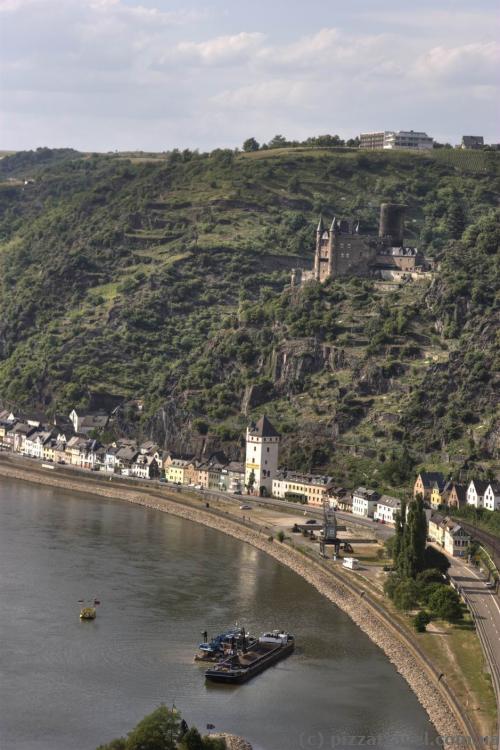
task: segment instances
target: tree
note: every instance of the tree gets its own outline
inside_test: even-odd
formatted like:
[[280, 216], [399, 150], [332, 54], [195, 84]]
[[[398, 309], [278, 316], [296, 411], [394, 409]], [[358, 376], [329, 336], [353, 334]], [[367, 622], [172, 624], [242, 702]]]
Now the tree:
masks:
[[180, 727], [181, 717], [179, 712], [175, 709], [170, 709], [163, 705], [141, 720], [133, 730], [129, 733], [126, 745], [126, 750], [175, 750]]
[[407, 578], [403, 580], [395, 587], [392, 598], [397, 608], [406, 612], [416, 606], [418, 597], [418, 588], [414, 580], [410, 578]]
[[436, 569], [442, 573], [446, 573], [450, 566], [450, 563], [445, 554], [431, 546], [427, 546], [424, 555], [425, 569]]
[[428, 605], [431, 611], [436, 617], [452, 622], [462, 618], [462, 610], [460, 604], [460, 598], [456, 591], [450, 587], [446, 586], [440, 586], [433, 591], [429, 598]]
[[441, 571], [437, 568], [426, 568], [426, 569], [417, 574], [417, 582], [424, 585], [430, 583], [443, 583], [443, 576]]
[[400, 559], [401, 561], [404, 545], [406, 518], [406, 500], [401, 502], [401, 510], [396, 512], [394, 516], [395, 520], [395, 536], [392, 551], [393, 559], [398, 570], [400, 569]]
[[260, 146], [256, 139], [252, 137], [251, 137], [247, 139], [246, 139], [243, 144], [243, 151], [246, 152], [251, 152], [258, 151], [260, 147]]
[[446, 218], [446, 228], [450, 237], [454, 239], [458, 239], [462, 236], [467, 224], [467, 219], [463, 208], [460, 203], [454, 202], [448, 210]]
[[426, 632], [426, 625], [431, 621], [431, 617], [429, 613], [424, 610], [418, 612], [413, 618], [413, 624], [417, 632]]
[[277, 134], [271, 140], [268, 144], [269, 148], [280, 148], [284, 147], [288, 145], [288, 143], [286, 139], [283, 135]]
[[425, 555], [427, 531], [427, 523], [422, 498], [418, 497], [409, 504], [409, 507], [406, 522], [404, 526], [402, 540], [397, 562], [397, 567], [402, 577], [406, 577], [415, 579], [416, 575], [425, 568]]
[[249, 475], [248, 480], [246, 486], [248, 494], [250, 494], [252, 491], [255, 484], [256, 479], [254, 470], [252, 469]]
[[127, 740], [124, 738], [116, 738], [111, 741], [107, 744], [101, 745], [96, 750], [126, 750], [127, 746]]
[[186, 733], [183, 738], [180, 744], [180, 750], [204, 750], [205, 745], [204, 744], [203, 739], [196, 727], [191, 727]]

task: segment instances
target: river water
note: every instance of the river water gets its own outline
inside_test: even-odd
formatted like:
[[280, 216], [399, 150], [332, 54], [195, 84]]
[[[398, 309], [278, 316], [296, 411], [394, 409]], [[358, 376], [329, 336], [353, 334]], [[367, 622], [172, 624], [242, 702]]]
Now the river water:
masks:
[[[416, 698], [379, 649], [338, 609], [329, 603], [298, 576], [264, 554], [214, 530], [152, 510], [100, 498], [0, 479], [0, 747], [5, 750], [94, 750], [98, 744], [124, 734], [160, 703], [175, 704], [188, 722], [204, 729], [207, 723], [246, 736], [256, 750], [291, 750], [353, 746], [353, 738], [365, 737], [363, 744], [396, 750], [419, 747], [436, 736]], [[267, 628], [282, 627], [297, 635], [296, 653], [243, 686], [205, 685], [202, 668], [192, 660], [203, 629], [213, 633], [239, 620], [254, 635]], [[80, 622], [78, 599], [98, 597], [102, 603], [94, 622]]]

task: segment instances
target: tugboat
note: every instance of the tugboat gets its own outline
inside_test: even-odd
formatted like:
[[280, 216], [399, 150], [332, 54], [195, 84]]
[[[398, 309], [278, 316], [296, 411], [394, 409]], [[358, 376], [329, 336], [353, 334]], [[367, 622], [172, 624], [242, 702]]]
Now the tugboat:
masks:
[[215, 636], [209, 642], [207, 631], [203, 632], [204, 642], [199, 644], [197, 652], [194, 657], [195, 661], [217, 661], [226, 656], [235, 654], [238, 649], [247, 648], [255, 643], [257, 640], [246, 633], [245, 628], [235, 625], [234, 627]]
[[226, 683], [243, 683], [252, 677], [293, 652], [295, 645], [294, 636], [279, 630], [263, 633], [256, 642], [247, 649], [239, 651], [206, 670], [205, 675], [207, 680]]
[[100, 601], [96, 599], [92, 600], [94, 601], [86, 602], [83, 600], [78, 600], [81, 605], [79, 618], [82, 620], [92, 620], [96, 619], [97, 613], [96, 606], [100, 604]]

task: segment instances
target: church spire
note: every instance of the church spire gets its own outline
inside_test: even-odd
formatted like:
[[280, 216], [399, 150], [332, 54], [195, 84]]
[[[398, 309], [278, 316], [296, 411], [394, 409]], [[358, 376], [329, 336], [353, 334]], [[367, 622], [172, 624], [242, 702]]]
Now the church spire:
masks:
[[330, 229], [330, 232], [333, 233], [335, 232], [336, 226], [336, 218], [334, 215]]
[[321, 214], [319, 220], [319, 221], [317, 229], [317, 233], [319, 234], [323, 232], [324, 228], [323, 218]]

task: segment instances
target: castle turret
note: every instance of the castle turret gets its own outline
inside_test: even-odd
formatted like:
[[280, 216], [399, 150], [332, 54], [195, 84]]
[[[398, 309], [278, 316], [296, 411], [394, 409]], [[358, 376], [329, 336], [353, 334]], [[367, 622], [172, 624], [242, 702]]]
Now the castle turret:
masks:
[[323, 236], [325, 231], [322, 215], [320, 215], [316, 235], [316, 245], [314, 265], [314, 277], [316, 280], [320, 280], [321, 254], [321, 248], [323, 240]]

